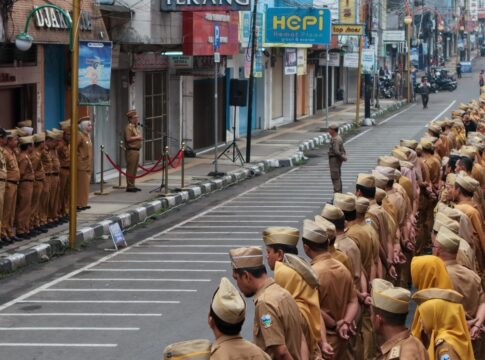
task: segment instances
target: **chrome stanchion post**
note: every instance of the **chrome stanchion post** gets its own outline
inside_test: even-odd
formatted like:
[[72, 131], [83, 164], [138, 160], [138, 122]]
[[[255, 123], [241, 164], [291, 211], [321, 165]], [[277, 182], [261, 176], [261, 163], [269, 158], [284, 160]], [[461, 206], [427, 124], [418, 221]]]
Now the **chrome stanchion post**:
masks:
[[165, 195], [168, 194], [168, 169], [169, 163], [168, 146], [165, 146], [164, 151], [164, 193]]
[[[124, 145], [124, 144], [123, 140], [120, 140], [119, 147], [119, 160], [121, 165], [121, 160], [123, 155]], [[119, 174], [118, 184], [117, 186], [113, 186], [113, 188], [118, 189], [123, 189], [126, 187], [122, 186], [122, 175], [120, 171]]]
[[184, 180], [185, 170], [184, 172], [185, 158], [184, 154], [185, 152], [185, 144], [186, 143], [182, 142], [181, 151], [182, 152], [181, 155], [182, 156], [181, 161], [181, 189], [185, 188], [184, 187]]
[[104, 145], [100, 145], [100, 190], [94, 194], [98, 195], [108, 195], [108, 193], [106, 192], [104, 192], [104, 150], [105, 146]]

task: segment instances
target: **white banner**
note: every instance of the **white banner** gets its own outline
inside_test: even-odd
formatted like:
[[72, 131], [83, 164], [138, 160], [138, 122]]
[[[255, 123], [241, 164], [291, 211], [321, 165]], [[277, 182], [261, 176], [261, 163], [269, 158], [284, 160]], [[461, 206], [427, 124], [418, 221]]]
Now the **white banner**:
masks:
[[404, 42], [405, 40], [405, 34], [404, 30], [385, 30], [387, 31], [383, 31], [383, 41], [386, 42]]
[[362, 73], [365, 74], [370, 74], [374, 72], [375, 70], [375, 51], [372, 47], [367, 49], [362, 49], [362, 59], [361, 57]]
[[348, 53], [344, 54], [344, 67], [351, 68], [358, 68], [358, 53]]
[[[339, 67], [340, 65], [340, 54], [338, 53], [330, 53], [329, 56], [329, 61], [328, 66]], [[326, 64], [326, 59], [325, 57], [323, 58], [319, 58], [319, 65], [321, 66], [325, 66]]]

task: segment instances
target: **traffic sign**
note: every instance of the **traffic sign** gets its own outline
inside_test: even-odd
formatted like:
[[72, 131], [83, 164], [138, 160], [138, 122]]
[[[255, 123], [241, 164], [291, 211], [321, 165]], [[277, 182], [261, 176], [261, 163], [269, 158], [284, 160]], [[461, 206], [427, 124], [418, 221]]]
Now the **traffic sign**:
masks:
[[214, 51], [216, 51], [220, 49], [220, 26], [217, 24], [215, 24], [214, 27], [214, 40], [213, 45]]

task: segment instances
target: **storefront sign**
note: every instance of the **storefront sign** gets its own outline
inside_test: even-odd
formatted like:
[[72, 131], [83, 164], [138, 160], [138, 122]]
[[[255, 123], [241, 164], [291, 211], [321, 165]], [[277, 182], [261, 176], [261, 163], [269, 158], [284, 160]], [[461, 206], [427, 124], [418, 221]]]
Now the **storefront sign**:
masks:
[[332, 27], [332, 35], [344, 35], [359, 36], [364, 34], [364, 26], [359, 24], [333, 24]]
[[[340, 65], [340, 54], [338, 53], [329, 53], [329, 59], [328, 66], [339, 67]], [[318, 64], [321, 66], [325, 66], [326, 64], [326, 60], [325, 53], [323, 53], [321, 54], [325, 57], [317, 59], [319, 60]]]
[[0, 73], [0, 83], [13, 82], [17, 81], [15, 75], [11, 75], [7, 73]]
[[361, 59], [362, 71], [363, 74], [372, 74], [375, 70], [375, 49], [373, 48], [370, 48], [366, 49], [362, 49], [362, 55]]
[[[253, 76], [256, 78], [262, 78], [263, 76], [263, 54], [261, 50], [257, 50], [255, 54], [253, 66]], [[245, 51], [244, 74], [245, 78], [249, 78], [250, 77], [251, 61], [251, 48], [247, 47]]]
[[79, 92], [78, 101], [80, 105], [105, 106], [110, 104], [110, 82], [111, 72], [112, 42], [84, 41], [79, 41], [79, 75], [78, 80], [79, 86]]
[[250, 10], [250, 0], [160, 0], [161, 11], [175, 11], [186, 12], [201, 11], [216, 10], [229, 11], [227, 10], [237, 11]]
[[383, 41], [386, 42], [404, 42], [405, 40], [405, 34], [404, 30], [385, 30], [387, 31], [383, 31]]
[[358, 63], [359, 57], [358, 53], [348, 53], [344, 54], [344, 67], [351, 68], [358, 68]]
[[297, 73], [297, 49], [295, 48], [286, 48], [285, 51], [285, 58], [284, 71], [285, 75], [293, 75]]
[[312, 5], [316, 8], [325, 8], [329, 9], [331, 13], [331, 17], [332, 21], [338, 22], [339, 20], [339, 0], [314, 0]]
[[[239, 40], [242, 47], [248, 47], [250, 37], [251, 33], [251, 12], [239, 12]], [[263, 13], [257, 13], [256, 18], [256, 29], [257, 38], [256, 36], [257, 42], [256, 47], [261, 50], [263, 42], [262, 36], [263, 34], [262, 28], [263, 29], [262, 23], [263, 23]]]
[[168, 69], [169, 65], [168, 57], [162, 56], [158, 53], [142, 53], [140, 54], [134, 54], [133, 61], [133, 70], [139, 70], [143, 71], [148, 70], [164, 70]]
[[268, 8], [265, 17], [266, 30], [265, 31], [265, 43], [271, 43], [290, 44], [325, 45], [330, 43], [331, 24], [330, 15], [330, 11], [326, 9], [273, 8]]
[[352, 24], [356, 22], [356, 4], [355, 0], [340, 0], [339, 3], [339, 22], [343, 24]]
[[192, 69], [193, 67], [193, 57], [191, 56], [170, 56], [169, 58], [169, 62], [170, 68], [179, 69]]
[[307, 72], [307, 49], [302, 48], [298, 48], [297, 51], [297, 75], [305, 75]]
[[[63, 29], [68, 30], [69, 26], [63, 14], [57, 9], [49, 7], [45, 7], [35, 12], [34, 18], [34, 22], [37, 28], [58, 29]], [[80, 11], [80, 18], [79, 29], [82, 31], [92, 31], [91, 15], [85, 11]], [[65, 12], [69, 18], [69, 20], [72, 24], [71, 16], [66, 9]], [[37, 7], [32, 8], [36, 9]]]

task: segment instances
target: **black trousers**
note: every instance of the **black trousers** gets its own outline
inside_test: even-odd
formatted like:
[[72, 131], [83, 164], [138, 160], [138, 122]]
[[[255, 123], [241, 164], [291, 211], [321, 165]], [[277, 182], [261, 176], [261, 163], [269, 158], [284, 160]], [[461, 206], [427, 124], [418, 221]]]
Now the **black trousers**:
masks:
[[427, 108], [427, 106], [429, 99], [429, 95], [427, 94], [421, 94], [422, 100], [423, 108]]

